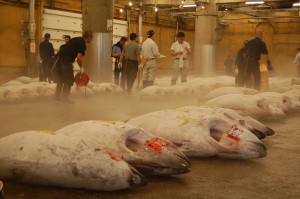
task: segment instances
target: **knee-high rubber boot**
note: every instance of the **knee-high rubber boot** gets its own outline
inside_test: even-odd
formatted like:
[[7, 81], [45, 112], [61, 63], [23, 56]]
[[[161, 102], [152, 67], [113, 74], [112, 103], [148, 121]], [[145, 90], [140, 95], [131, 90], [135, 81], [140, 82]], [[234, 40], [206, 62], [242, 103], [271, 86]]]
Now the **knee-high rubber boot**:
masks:
[[171, 85], [176, 85], [176, 80], [171, 80]]
[[62, 98], [65, 100], [69, 100], [69, 96], [71, 88], [71, 86], [69, 85], [64, 84], [64, 86], [62, 92]]
[[62, 91], [63, 85], [64, 84], [60, 81], [58, 81], [57, 84], [55, 94], [55, 99], [58, 100], [60, 99]]

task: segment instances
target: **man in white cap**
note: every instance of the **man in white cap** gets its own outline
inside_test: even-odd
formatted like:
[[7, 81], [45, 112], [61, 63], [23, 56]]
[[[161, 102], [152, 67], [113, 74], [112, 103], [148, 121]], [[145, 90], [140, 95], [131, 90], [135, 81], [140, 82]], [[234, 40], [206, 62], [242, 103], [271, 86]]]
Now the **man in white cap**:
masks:
[[148, 87], [146, 86], [151, 86], [155, 83], [154, 82], [156, 75], [158, 59], [159, 55], [158, 48], [157, 44], [153, 41], [153, 37], [155, 33], [153, 30], [149, 30], [148, 32], [147, 30], [147, 37], [148, 37], [142, 44], [142, 55], [145, 61], [145, 63], [143, 69], [143, 88]]

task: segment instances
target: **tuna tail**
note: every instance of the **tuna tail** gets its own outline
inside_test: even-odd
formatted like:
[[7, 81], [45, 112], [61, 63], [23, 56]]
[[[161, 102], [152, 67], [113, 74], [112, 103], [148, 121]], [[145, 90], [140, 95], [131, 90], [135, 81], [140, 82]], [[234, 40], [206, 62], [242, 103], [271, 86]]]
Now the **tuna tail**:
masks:
[[144, 186], [148, 184], [148, 182], [145, 177], [134, 168], [135, 167], [129, 166], [133, 174], [131, 179], [129, 179], [129, 182], [131, 186]]

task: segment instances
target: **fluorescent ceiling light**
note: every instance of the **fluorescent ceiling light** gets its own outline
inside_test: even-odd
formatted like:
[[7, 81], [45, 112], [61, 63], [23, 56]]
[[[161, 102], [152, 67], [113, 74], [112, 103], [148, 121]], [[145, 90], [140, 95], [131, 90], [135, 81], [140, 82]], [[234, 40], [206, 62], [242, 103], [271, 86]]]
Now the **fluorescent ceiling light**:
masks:
[[181, 7], [196, 7], [198, 5], [194, 4], [185, 4]]
[[263, 1], [249, 1], [245, 2], [245, 4], [252, 5], [258, 4], [262, 4], [265, 2]]
[[296, 6], [294, 7], [299, 6], [300, 6], [300, 2], [296, 2], [298, 3], [294, 3], [293, 6]]

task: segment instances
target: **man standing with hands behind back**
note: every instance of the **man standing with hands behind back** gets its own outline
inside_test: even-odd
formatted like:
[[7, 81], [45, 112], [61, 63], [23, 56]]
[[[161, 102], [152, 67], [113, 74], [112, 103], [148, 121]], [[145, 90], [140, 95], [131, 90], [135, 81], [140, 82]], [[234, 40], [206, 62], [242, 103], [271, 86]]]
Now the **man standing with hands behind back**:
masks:
[[49, 70], [51, 70], [47, 68], [47, 64], [54, 54], [54, 49], [52, 44], [50, 41], [50, 34], [48, 33], [47, 32], [44, 36], [44, 41], [40, 43], [39, 47], [39, 51], [41, 59], [40, 68], [40, 72], [39, 81], [46, 81], [47, 77], [49, 77]]
[[[130, 36], [130, 42], [127, 42], [123, 48], [123, 50], [120, 56], [120, 59], [118, 67], [120, 68], [125, 67], [124, 69], [127, 77], [127, 91], [130, 95], [135, 80], [137, 75], [138, 69], [142, 67], [141, 61], [141, 49], [138, 44], [137, 41], [137, 34], [135, 33], [131, 33]], [[126, 63], [124, 67], [122, 63], [125, 58]]]
[[185, 34], [182, 32], [178, 32], [177, 37], [177, 41], [171, 45], [171, 55], [173, 58], [173, 72], [171, 81], [171, 85], [175, 85], [178, 77], [179, 73], [181, 74], [181, 81], [182, 83], [187, 82], [187, 72], [189, 63], [188, 61], [188, 57], [191, 53], [191, 48], [189, 43], [185, 41], [184, 42]]
[[143, 69], [143, 88], [153, 85], [156, 75], [157, 66], [159, 54], [158, 50], [158, 46], [156, 44], [153, 40], [153, 37], [155, 33], [153, 30], [149, 30], [148, 32], [147, 30], [147, 36], [148, 38], [143, 42], [142, 47], [142, 54], [145, 60], [145, 63]]

